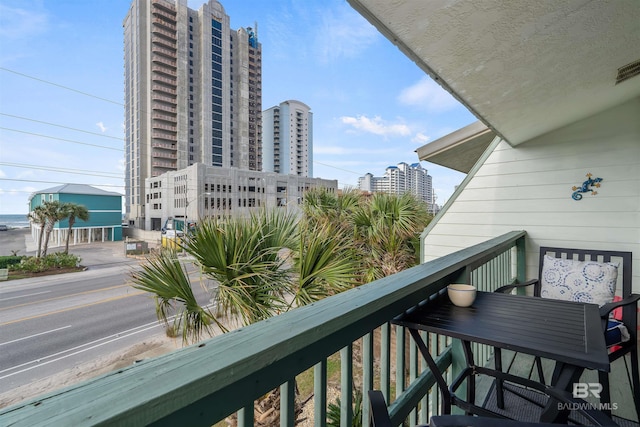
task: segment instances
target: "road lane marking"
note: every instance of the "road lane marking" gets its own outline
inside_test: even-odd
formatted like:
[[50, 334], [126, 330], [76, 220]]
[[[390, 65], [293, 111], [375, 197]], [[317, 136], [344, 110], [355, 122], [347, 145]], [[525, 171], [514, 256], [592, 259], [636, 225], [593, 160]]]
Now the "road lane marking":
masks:
[[[64, 359], [118, 340], [124, 338], [149, 330], [162, 325], [160, 321], [154, 321], [105, 337], [65, 350], [37, 359], [14, 366], [0, 371], [0, 374], [20, 368], [25, 367], [24, 369], [1, 376], [0, 380], [15, 375], [37, 368], [44, 365]], [[209, 309], [215, 307], [215, 302], [202, 307]], [[172, 320], [177, 316], [173, 315], [168, 317], [168, 321]], [[57, 357], [59, 358], [49, 360], [46, 359]], [[34, 366], [26, 367], [26, 366], [35, 364]], [[91, 347], [82, 348], [89, 345]], [[69, 352], [74, 353], [65, 354]], [[40, 361], [47, 360], [44, 362]]]
[[130, 286], [130, 285], [125, 284], [123, 285], [118, 285], [89, 291], [85, 291], [77, 293], [46, 299], [33, 302], [25, 303], [7, 307], [1, 308], [0, 307], [0, 311], [31, 305], [52, 301], [62, 299], [67, 299], [74, 296], [83, 295], [110, 290], [116, 289], [121, 287]]
[[0, 323], [0, 327], [20, 322], [34, 319], [39, 318], [83, 308], [117, 300], [148, 293], [144, 291], [139, 291], [134, 293], [123, 295], [113, 297], [94, 302], [76, 306], [41, 314], [13, 320], [4, 323]]
[[27, 339], [43, 335], [61, 330], [66, 329], [72, 326], [73, 325], [68, 325], [66, 326], [47, 331], [27, 336], [10, 341], [4, 342], [5, 343], [0, 343], [0, 346], [8, 344], [13, 343]]
[[22, 295], [11, 297], [5, 297], [1, 299], [4, 301], [6, 301], [12, 299], [22, 298], [46, 293], [50, 293], [52, 291], [41, 291], [43, 292], [39, 292], [30, 294]]
[[[18, 371], [13, 372], [6, 375], [0, 376], [0, 380], [6, 378], [55, 362], [99, 347], [110, 343], [154, 328], [161, 325], [157, 322], [153, 322], [146, 325], [131, 329], [130, 331], [134, 331], [123, 336], [123, 334], [129, 331], [125, 331], [106, 337], [66, 350], [18, 365], [0, 371], [0, 374], [8, 371], [35, 363], [37, 365], [24, 368]], [[83, 349], [82, 347], [110, 338], [115, 336], [115, 338], [97, 344]], [[58, 356], [59, 355], [63, 355], [60, 357], [42, 362], [42, 360]], [[77, 349], [79, 350], [65, 355], [63, 354]], [[142, 327], [146, 327], [144, 329], [134, 330]]]

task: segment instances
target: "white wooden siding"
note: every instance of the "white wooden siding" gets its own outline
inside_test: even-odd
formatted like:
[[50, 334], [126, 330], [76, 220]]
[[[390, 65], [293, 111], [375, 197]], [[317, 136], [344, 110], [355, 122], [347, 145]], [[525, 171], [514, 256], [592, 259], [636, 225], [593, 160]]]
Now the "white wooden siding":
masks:
[[[525, 230], [527, 234], [527, 277], [537, 277], [538, 250], [541, 245], [551, 246], [633, 251], [634, 290], [640, 293], [640, 99], [635, 99], [597, 115], [514, 147], [503, 141], [497, 142], [482, 164], [477, 165], [439, 216], [427, 229], [424, 237], [423, 262], [433, 259], [513, 230]], [[580, 186], [589, 172], [603, 180], [596, 196], [585, 192], [581, 201], [571, 199], [573, 186]]]

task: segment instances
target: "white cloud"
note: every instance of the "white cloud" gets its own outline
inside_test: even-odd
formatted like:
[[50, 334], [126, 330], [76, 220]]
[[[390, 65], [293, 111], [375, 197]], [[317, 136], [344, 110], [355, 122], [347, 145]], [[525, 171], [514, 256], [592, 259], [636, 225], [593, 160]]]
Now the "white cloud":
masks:
[[415, 136], [410, 140], [413, 142], [421, 144], [425, 144], [432, 138], [428, 136], [421, 132], [419, 132], [415, 134]]
[[4, 174], [4, 171], [0, 169], [0, 178], [5, 178], [7, 176], [5, 172]]
[[46, 14], [36, 12], [30, 9], [15, 8], [0, 4], [0, 38], [16, 40], [23, 39], [27, 39], [31, 37], [42, 33], [46, 31], [48, 26], [48, 20]]
[[431, 112], [443, 112], [451, 110], [460, 105], [454, 97], [428, 77], [424, 77], [412, 86], [404, 89], [398, 97], [398, 101], [402, 104], [410, 106], [415, 106], [423, 108]]
[[411, 134], [410, 127], [403, 123], [388, 123], [378, 116], [371, 118], [363, 115], [356, 117], [344, 116], [339, 119], [345, 124], [348, 125], [357, 130], [383, 136], [406, 136]]
[[95, 124], [97, 125], [95, 126], [98, 126], [100, 128], [101, 132], [105, 133], [107, 130], [108, 129], [104, 126], [103, 122], [99, 122]]

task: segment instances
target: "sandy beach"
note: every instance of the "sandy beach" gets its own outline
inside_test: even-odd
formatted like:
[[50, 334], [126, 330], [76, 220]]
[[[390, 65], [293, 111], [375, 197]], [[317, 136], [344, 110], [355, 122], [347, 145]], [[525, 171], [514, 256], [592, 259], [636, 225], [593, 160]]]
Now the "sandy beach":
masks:
[[[0, 231], [0, 256], [5, 256], [12, 255], [14, 251], [19, 255], [27, 255], [27, 244], [26, 239], [32, 240], [29, 229], [23, 228], [18, 229], [10, 229], [7, 231]], [[35, 243], [31, 245], [35, 250]]]

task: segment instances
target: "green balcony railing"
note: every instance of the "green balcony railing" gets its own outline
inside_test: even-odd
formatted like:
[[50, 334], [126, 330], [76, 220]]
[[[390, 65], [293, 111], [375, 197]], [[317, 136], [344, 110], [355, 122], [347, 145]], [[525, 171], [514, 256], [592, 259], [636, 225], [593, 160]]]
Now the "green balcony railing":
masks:
[[[367, 389], [381, 389], [390, 404], [390, 414], [395, 426], [406, 420], [411, 427], [438, 413], [439, 399], [434, 379], [405, 330], [388, 323], [393, 317], [444, 289], [451, 282], [475, 283], [481, 290], [491, 290], [500, 285], [524, 279], [524, 231], [515, 231], [318, 302], [173, 352], [19, 404], [0, 410], [0, 426], [71, 426], [105, 425], [211, 426], [237, 412], [238, 426], [254, 426], [254, 401], [274, 389], [280, 388], [280, 426], [295, 426], [295, 377], [313, 367], [314, 395], [314, 426], [325, 426], [327, 413], [328, 359], [339, 352], [340, 372], [341, 427], [353, 426], [352, 393], [356, 388], [363, 391], [363, 419], [368, 420]], [[440, 368], [452, 374], [452, 360], [456, 357], [447, 338], [429, 335], [430, 348]], [[490, 350], [478, 348], [480, 356], [490, 358]], [[359, 358], [354, 357], [354, 348], [358, 349]]]

